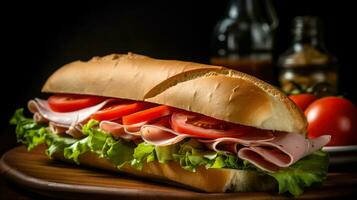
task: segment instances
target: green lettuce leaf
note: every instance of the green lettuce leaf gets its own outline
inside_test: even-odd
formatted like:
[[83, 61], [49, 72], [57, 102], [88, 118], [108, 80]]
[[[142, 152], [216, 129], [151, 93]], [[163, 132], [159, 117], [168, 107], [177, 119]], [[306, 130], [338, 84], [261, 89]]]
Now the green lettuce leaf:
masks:
[[130, 142], [126, 142], [120, 139], [116, 140], [109, 134], [101, 130], [100, 130], [98, 126], [99, 122], [95, 120], [90, 120], [87, 124], [83, 126], [82, 131], [86, 137], [82, 139], [77, 141], [64, 149], [64, 155], [66, 159], [71, 159], [79, 165], [79, 156], [89, 151], [96, 153], [99, 157], [108, 159], [112, 163], [116, 166], [119, 167], [123, 166], [126, 163], [130, 163], [133, 158], [134, 148], [135, 148], [134, 144]]
[[[22, 107], [21, 109], [16, 110], [13, 116], [10, 120], [10, 124], [16, 125], [16, 131], [17, 141], [26, 145], [29, 151], [41, 144], [46, 143], [48, 147], [45, 153], [50, 157], [57, 152], [63, 152], [65, 158], [73, 160], [75, 163], [79, 164], [79, 156], [89, 151], [93, 152], [99, 155], [99, 157], [106, 158], [116, 166], [120, 167], [126, 163], [130, 163], [133, 158], [135, 145], [133, 143], [114, 139], [111, 135], [101, 131], [98, 127], [99, 122], [91, 119], [87, 124], [82, 127], [82, 132], [86, 137], [82, 139], [75, 139], [68, 137], [58, 135], [49, 131], [47, 124], [38, 124], [32, 119], [24, 116]], [[156, 160], [153, 156], [150, 160]]]
[[16, 131], [17, 141], [22, 143], [26, 145], [29, 151], [41, 144], [45, 143], [48, 145], [48, 149], [46, 150], [46, 154], [50, 157], [56, 152], [63, 152], [64, 148], [76, 142], [77, 140], [72, 138], [66, 137], [61, 137], [57, 135], [52, 133], [48, 130], [48, 126], [44, 124], [39, 124], [35, 122], [32, 118], [26, 118], [23, 113], [23, 108], [21, 108], [16, 110], [13, 116], [10, 120], [10, 124], [16, 125]]
[[175, 159], [175, 160], [179, 161], [180, 164], [182, 168], [190, 171], [195, 172], [197, 167], [201, 165], [207, 166], [211, 166], [215, 162], [213, 161], [216, 157], [216, 153], [203, 150], [205, 148], [202, 144], [195, 140], [192, 139], [187, 141], [180, 144], [180, 147], [177, 153], [173, 155]]
[[88, 123], [83, 126], [82, 131], [84, 135], [87, 135], [87, 137], [83, 139], [83, 144], [87, 144], [87, 149], [82, 149], [83, 153], [89, 150], [96, 153], [102, 157], [104, 157], [104, 147], [109, 145], [110, 144], [106, 144], [108, 138], [111, 138], [111, 135], [103, 131], [102, 131], [98, 128], [99, 122], [95, 120], [90, 120]]
[[91, 120], [81, 128], [84, 135], [86, 135], [86, 137], [82, 139], [81, 139], [69, 146], [64, 149], [64, 154], [65, 158], [73, 160], [75, 163], [80, 164], [78, 159], [80, 155], [81, 155], [89, 151], [95, 152], [97, 154], [101, 157], [104, 157], [104, 150], [103, 152], [105, 145], [107, 151], [110, 147], [106, 143], [107, 138], [112, 136], [102, 131], [99, 130], [98, 126], [99, 122], [95, 120]]
[[46, 154], [51, 158], [54, 153], [59, 152], [64, 152], [64, 149], [69, 146], [73, 144], [79, 140], [68, 137], [59, 136], [56, 134], [49, 132], [48, 132], [46, 136], [46, 142], [48, 147], [46, 151]]
[[34, 120], [30, 118], [26, 118], [23, 113], [23, 108], [21, 108], [16, 110], [13, 116], [10, 120], [10, 124], [15, 125], [16, 125], [16, 133], [17, 141], [22, 143], [26, 145], [28, 150], [29, 151], [36, 147], [37, 146], [43, 143], [45, 143], [46, 135], [48, 133], [47, 126], [41, 124], [37, 124]]
[[133, 158], [134, 158], [131, 163], [132, 166], [139, 170], [141, 170], [144, 164], [152, 161], [156, 160], [161, 163], [166, 163], [170, 161], [174, 161], [175, 159], [173, 155], [173, 154], [177, 153], [179, 146], [178, 144], [165, 146], [155, 146], [145, 142], [141, 143], [135, 148]]
[[64, 157], [67, 159], [73, 160], [75, 163], [80, 164], [78, 159], [80, 155], [84, 154], [85, 152], [89, 151], [88, 141], [89, 137], [87, 137], [85, 138], [80, 140], [64, 148], [63, 153], [64, 153]]
[[34, 120], [30, 118], [26, 118], [23, 113], [24, 109], [22, 108], [18, 108], [20, 109], [17, 109], [11, 118], [9, 122], [12, 125], [18, 125], [20, 123], [24, 121], [33, 122], [34, 122]]
[[104, 157], [108, 159], [112, 163], [119, 168], [126, 164], [126, 163], [130, 163], [133, 158], [133, 156], [135, 145], [132, 143], [126, 142], [123, 140], [115, 140], [111, 137], [108, 137], [106, 141], [106, 148], [103, 148], [104, 152]]
[[155, 146], [144, 142], [142, 143], [140, 143], [134, 150], [133, 159], [131, 162], [131, 166], [135, 167], [137, 169], [141, 170], [144, 164], [144, 162], [150, 162], [156, 160], [155, 155]]
[[327, 175], [329, 161], [328, 154], [320, 150], [315, 152], [312, 154], [300, 160], [291, 166], [287, 168], [282, 169], [275, 173], [267, 173], [271, 176], [275, 178], [278, 183], [279, 187], [279, 193], [281, 194], [287, 192], [291, 193], [292, 195], [296, 197], [302, 194], [305, 188], [310, 186], [314, 184], [318, 184], [323, 182]]
[[161, 163], [166, 163], [170, 161], [174, 161], [175, 159], [173, 155], [177, 153], [179, 150], [179, 144], [172, 144], [174, 145], [162, 146], [156, 146], [155, 148], [156, 156], [157, 160]]
[[180, 144], [180, 147], [177, 153], [172, 156], [180, 163], [181, 167], [187, 170], [195, 172], [198, 166], [204, 166], [207, 168], [225, 168], [240, 169], [244, 169], [243, 162], [239, 160], [236, 156], [220, 152], [216, 152], [212, 151], [206, 149], [204, 145], [196, 140], [192, 139], [187, 141]]

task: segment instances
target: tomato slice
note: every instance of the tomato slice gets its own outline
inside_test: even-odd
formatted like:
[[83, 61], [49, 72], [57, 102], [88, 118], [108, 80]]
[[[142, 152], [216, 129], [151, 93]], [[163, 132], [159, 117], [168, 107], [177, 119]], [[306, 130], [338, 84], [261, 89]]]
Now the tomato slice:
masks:
[[223, 137], [244, 138], [248, 138], [252, 140], [262, 139], [271, 137], [271, 133], [265, 130], [255, 129], [257, 128], [235, 124], [233, 124], [195, 113], [176, 112], [172, 114], [171, 121], [171, 125], [172, 129], [179, 133], [186, 134], [196, 137], [203, 138], [209, 138], [214, 139]]
[[158, 106], [141, 111], [128, 115], [123, 117], [123, 124], [125, 125], [136, 124], [142, 122], [149, 121], [166, 116], [170, 115], [172, 112], [172, 108], [169, 108], [171, 107], [164, 105], [160, 105], [162, 106]]
[[56, 112], [69, 112], [82, 109], [88, 107], [95, 105], [100, 103], [106, 99], [105, 97], [92, 96], [88, 95], [84, 95], [66, 94], [57, 94], [50, 96], [48, 99], [48, 103], [51, 109]]
[[132, 103], [126, 102], [128, 103], [117, 103], [111, 104], [103, 109], [93, 114], [92, 114], [91, 118], [99, 121], [108, 120], [115, 120], [127, 115], [129, 115], [148, 108], [152, 106], [152, 104], [144, 102], [138, 102]]

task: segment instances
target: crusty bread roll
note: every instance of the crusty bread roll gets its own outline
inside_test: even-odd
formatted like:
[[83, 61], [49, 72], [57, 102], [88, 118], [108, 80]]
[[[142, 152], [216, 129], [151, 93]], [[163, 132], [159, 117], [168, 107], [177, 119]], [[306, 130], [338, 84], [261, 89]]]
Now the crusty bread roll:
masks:
[[[57, 93], [84, 94], [129, 99], [163, 104], [209, 116], [229, 122], [251, 126], [263, 129], [284, 131], [305, 134], [307, 123], [303, 114], [292, 101], [276, 88], [256, 78], [243, 73], [218, 66], [213, 66], [188, 62], [169, 60], [160, 60], [130, 53], [126, 55], [115, 54], [103, 57], [96, 57], [86, 62], [76, 61], [66, 65], [55, 72], [47, 81], [43, 87], [42, 92]], [[146, 164], [141, 171], [135, 169], [128, 165], [118, 169], [105, 159], [99, 157], [93, 153], [88, 152], [80, 156], [80, 164], [115, 171], [120, 171], [124, 173], [155, 180], [169, 181], [207, 192], [242, 191], [266, 191], [276, 189], [277, 183], [272, 177], [245, 170], [223, 169], [206, 169], [200, 166], [195, 173], [182, 169], [177, 161], [164, 164], [154, 161]], [[72, 162], [63, 158], [63, 153], [55, 153], [55, 158]]]
[[[118, 172], [120, 172], [138, 177], [145, 178], [154, 181], [158, 181], [183, 186], [192, 189], [208, 192], [223, 192], [230, 191], [234, 192], [265, 191], [272, 191], [277, 189], [277, 184], [274, 178], [267, 175], [261, 175], [252, 171], [229, 169], [206, 169], [203, 167], [198, 168], [196, 172], [192, 172], [185, 170], [176, 162], [171, 162], [164, 164], [162, 164], [156, 161], [150, 162], [145, 164], [142, 170], [138, 170], [128, 165], [126, 165], [119, 169], [114, 166], [107, 160], [103, 158], [99, 158], [95, 153], [87, 152], [79, 157], [79, 161], [81, 165]], [[63, 157], [63, 152], [57, 152], [52, 156], [56, 159], [72, 163], [72, 160], [68, 160]]]
[[43, 87], [42, 91], [52, 93], [62, 93], [83, 94], [103, 96], [145, 101], [167, 105], [202, 114], [229, 122], [265, 129], [299, 133], [305, 135], [307, 124], [306, 119], [301, 111], [292, 101], [276, 88], [256, 78], [243, 73], [221, 67], [180, 61], [155, 59], [144, 56], [129, 53], [128, 55], [115, 54], [103, 57], [96, 57], [86, 62], [76, 61], [64, 66], [55, 72], [47, 81]]

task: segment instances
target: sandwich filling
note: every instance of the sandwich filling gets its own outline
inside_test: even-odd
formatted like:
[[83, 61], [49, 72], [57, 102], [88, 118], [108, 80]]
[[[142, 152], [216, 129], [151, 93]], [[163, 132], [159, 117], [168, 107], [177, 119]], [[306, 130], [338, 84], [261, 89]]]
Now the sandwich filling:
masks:
[[199, 114], [167, 106], [144, 102], [92, 96], [60, 94], [52, 96], [47, 100], [37, 98], [28, 102], [28, 109], [33, 115], [33, 119], [24, 118], [22, 109], [17, 111], [11, 121], [13, 124], [17, 124], [17, 138], [31, 149], [42, 143], [46, 143], [48, 147], [47, 153], [50, 157], [54, 153], [63, 151], [65, 157], [78, 163], [78, 157], [88, 151], [95, 152], [101, 157], [106, 158], [119, 168], [128, 164], [140, 170], [146, 162], [151, 162], [156, 160], [161, 163], [174, 162], [179, 162], [182, 168], [195, 172], [197, 167], [202, 166], [209, 168], [227, 168], [245, 170], [251, 170], [274, 177], [279, 185], [279, 193], [289, 192], [295, 196], [301, 195], [303, 188], [316, 183], [321, 183], [327, 174], [328, 160], [327, 154], [319, 150], [331, 140], [329, 135], [307, 140], [302, 134], [260, 129], [227, 122]]

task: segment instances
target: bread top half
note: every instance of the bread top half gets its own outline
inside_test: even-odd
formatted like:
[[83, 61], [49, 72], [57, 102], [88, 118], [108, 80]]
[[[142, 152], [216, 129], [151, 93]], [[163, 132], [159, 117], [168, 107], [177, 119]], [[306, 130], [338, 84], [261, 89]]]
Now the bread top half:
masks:
[[229, 122], [263, 129], [297, 133], [302, 134], [306, 133], [307, 122], [301, 110], [281, 91], [265, 82], [249, 75], [222, 67], [181, 61], [155, 59], [145, 56], [130, 53], [128, 54], [114, 54], [102, 57], [95, 57], [88, 61], [75, 61], [60, 68], [50, 76], [42, 88], [42, 92], [55, 93], [84, 94], [144, 101], [166, 105], [201, 114]]

